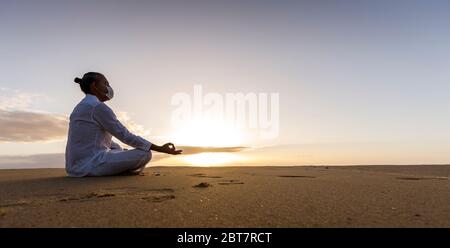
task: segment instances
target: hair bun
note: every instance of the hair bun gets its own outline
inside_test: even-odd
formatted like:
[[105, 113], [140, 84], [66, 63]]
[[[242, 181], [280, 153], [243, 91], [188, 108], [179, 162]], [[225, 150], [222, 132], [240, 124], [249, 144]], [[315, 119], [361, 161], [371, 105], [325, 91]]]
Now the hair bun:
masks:
[[82, 81], [83, 80], [77, 77], [74, 79], [74, 82], [80, 84]]

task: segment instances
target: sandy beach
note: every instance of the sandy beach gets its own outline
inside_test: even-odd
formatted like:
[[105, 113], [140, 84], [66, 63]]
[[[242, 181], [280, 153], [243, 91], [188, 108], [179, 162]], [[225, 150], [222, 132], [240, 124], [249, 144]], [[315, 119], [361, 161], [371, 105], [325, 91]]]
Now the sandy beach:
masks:
[[64, 169], [38, 169], [0, 170], [0, 227], [7, 227], [450, 227], [450, 165], [423, 165], [419, 166], [373, 166], [255, 167], [148, 167], [143, 175], [96, 178], [67, 178]]

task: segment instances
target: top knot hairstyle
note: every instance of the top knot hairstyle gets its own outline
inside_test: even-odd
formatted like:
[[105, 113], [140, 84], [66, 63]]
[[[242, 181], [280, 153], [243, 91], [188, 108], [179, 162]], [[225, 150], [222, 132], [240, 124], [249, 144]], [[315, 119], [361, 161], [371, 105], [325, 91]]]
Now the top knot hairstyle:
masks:
[[88, 72], [81, 78], [76, 77], [74, 80], [74, 82], [79, 84], [82, 91], [86, 94], [90, 94], [90, 85], [94, 82], [102, 79], [105, 78], [103, 74], [96, 72]]

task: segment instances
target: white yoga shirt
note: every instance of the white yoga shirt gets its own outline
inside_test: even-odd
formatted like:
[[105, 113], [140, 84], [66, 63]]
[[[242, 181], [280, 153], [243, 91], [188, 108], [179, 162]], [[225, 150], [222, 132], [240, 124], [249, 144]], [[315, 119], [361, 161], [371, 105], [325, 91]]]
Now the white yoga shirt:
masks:
[[130, 132], [117, 118], [112, 109], [102, 102], [95, 96], [87, 93], [85, 98], [81, 100], [75, 108], [70, 116], [70, 120], [67, 145], [65, 154], [66, 170], [69, 176], [78, 177], [86, 176], [92, 168], [104, 162], [108, 151], [112, 148], [121, 146], [112, 141], [112, 136], [116, 137], [120, 141], [134, 148], [146, 151], [150, 151], [151, 143], [145, 139]]

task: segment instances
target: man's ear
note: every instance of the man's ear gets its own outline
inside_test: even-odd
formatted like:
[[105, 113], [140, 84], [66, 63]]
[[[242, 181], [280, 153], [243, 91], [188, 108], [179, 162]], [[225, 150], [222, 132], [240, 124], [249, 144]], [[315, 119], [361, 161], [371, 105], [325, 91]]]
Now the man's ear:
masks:
[[90, 92], [95, 93], [93, 92], [98, 92], [98, 89], [96, 85], [97, 82], [95, 81], [91, 83], [90, 86]]

